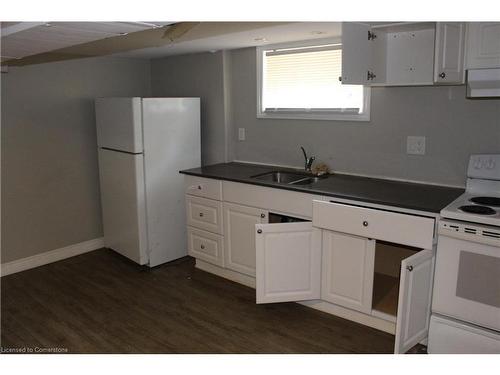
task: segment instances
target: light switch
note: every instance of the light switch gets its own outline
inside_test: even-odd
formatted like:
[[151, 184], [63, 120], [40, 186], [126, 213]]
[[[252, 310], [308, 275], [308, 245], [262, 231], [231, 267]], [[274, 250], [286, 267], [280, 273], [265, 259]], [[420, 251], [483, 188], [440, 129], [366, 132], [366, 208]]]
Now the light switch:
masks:
[[245, 128], [239, 128], [238, 131], [238, 140], [241, 141], [245, 141], [246, 137], [245, 132]]
[[425, 148], [426, 138], [423, 136], [408, 136], [407, 139], [407, 154], [421, 155], [425, 155]]

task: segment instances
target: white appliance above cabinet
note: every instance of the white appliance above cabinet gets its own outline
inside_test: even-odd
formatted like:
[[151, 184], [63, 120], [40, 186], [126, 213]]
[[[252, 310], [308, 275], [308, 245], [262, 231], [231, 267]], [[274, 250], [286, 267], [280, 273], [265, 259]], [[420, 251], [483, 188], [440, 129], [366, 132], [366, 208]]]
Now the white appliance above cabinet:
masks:
[[366, 23], [349, 23], [342, 24], [342, 75], [341, 80], [343, 84], [358, 84], [372, 86], [409, 86], [443, 84], [464, 84], [464, 71], [463, 67], [465, 36], [465, 23], [422, 22], [418, 23], [401, 23], [372, 26]]

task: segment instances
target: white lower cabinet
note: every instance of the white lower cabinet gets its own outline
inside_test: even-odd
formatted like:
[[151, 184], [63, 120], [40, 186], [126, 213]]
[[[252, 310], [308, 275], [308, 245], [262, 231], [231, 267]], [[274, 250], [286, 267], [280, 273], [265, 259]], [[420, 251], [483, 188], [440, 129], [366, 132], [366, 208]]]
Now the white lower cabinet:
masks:
[[[311, 198], [312, 210], [307, 209], [304, 194], [296, 195], [301, 204], [289, 208], [273, 189], [259, 188], [243, 189], [244, 184], [228, 184], [222, 193], [234, 202], [240, 197], [239, 191], [245, 191], [240, 201], [246, 204], [265, 205], [266, 209], [211, 199], [220, 197], [218, 185], [197, 181], [186, 181], [189, 186], [201, 186], [202, 182], [207, 189], [194, 188], [188, 191], [205, 196], [195, 197], [188, 194], [188, 253], [200, 260], [214, 265], [210, 272], [250, 285], [255, 278], [257, 304], [311, 300], [311, 306], [375, 327], [389, 327], [395, 334], [395, 353], [403, 353], [427, 337], [429, 326], [432, 281], [434, 265], [434, 218], [352, 205]], [[290, 195], [284, 200], [292, 202], [296, 196]], [[289, 217], [286, 211], [298, 217]], [[312, 221], [303, 221], [312, 215]]]
[[255, 236], [255, 224], [260, 224], [267, 221], [268, 212], [259, 208], [251, 207], [224, 202], [223, 207], [224, 232], [225, 246], [225, 267], [231, 270], [255, 277], [255, 261], [256, 257]]
[[338, 233], [333, 231], [323, 230], [321, 299], [332, 303], [369, 314], [372, 309], [372, 299], [373, 279], [375, 252], [375, 241], [366, 238]]
[[[313, 222], [277, 224], [255, 224], [256, 278], [256, 297], [257, 303], [321, 300], [380, 319], [388, 319], [396, 322], [395, 353], [403, 353], [427, 337], [429, 324], [432, 280], [434, 261], [434, 251], [385, 241], [399, 237], [386, 228], [380, 233], [374, 233], [378, 240], [332, 230], [332, 224], [340, 218], [329, 220], [324, 204], [314, 206], [320, 208], [321, 215], [313, 214]], [[370, 222], [377, 223], [379, 214], [382, 221], [387, 221], [387, 212], [373, 209], [362, 212], [370, 217]], [[432, 237], [433, 227], [425, 225], [419, 229], [423, 231], [422, 243], [427, 243], [427, 235]], [[338, 206], [332, 205], [332, 215], [337, 215]], [[411, 215], [402, 215], [401, 220], [412, 220]], [[315, 218], [321, 219], [315, 223]]]
[[216, 265], [223, 266], [224, 264], [223, 237], [217, 234], [209, 232], [188, 226], [187, 230], [188, 240], [188, 254], [194, 257]]
[[430, 316], [433, 272], [435, 259], [433, 251], [429, 250], [422, 250], [405, 259], [401, 263], [401, 270], [397, 316], [395, 346], [395, 353], [404, 353], [428, 336]]
[[256, 272], [256, 303], [264, 303], [320, 299], [321, 251], [321, 230], [312, 227], [312, 222], [295, 222], [297, 223], [261, 224], [255, 226], [255, 246], [257, 267]]

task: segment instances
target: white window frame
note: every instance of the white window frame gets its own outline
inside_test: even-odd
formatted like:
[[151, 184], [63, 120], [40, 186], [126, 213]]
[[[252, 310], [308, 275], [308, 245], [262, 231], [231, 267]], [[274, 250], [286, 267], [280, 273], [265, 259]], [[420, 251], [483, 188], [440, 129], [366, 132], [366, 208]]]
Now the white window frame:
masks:
[[317, 45], [336, 44], [341, 44], [341, 38], [327, 38], [325, 39], [317, 39], [260, 46], [256, 48], [257, 88], [257, 118], [268, 119], [298, 119], [321, 120], [356, 121], [370, 121], [370, 113], [371, 91], [370, 87], [363, 86], [363, 97], [364, 101], [363, 108], [365, 108], [364, 112], [357, 114], [351, 112], [333, 111], [318, 111], [292, 110], [269, 112], [262, 111], [263, 67], [263, 52], [270, 49], [280, 49], [287, 48], [308, 47]]

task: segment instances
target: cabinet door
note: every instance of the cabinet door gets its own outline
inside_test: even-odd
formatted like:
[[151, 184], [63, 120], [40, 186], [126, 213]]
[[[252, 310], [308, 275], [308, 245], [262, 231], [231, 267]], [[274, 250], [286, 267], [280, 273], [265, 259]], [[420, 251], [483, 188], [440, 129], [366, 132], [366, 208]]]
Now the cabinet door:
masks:
[[464, 57], [465, 35], [465, 23], [460, 23], [438, 22], [436, 25], [435, 52], [434, 77], [435, 83], [456, 84], [460, 84], [464, 82]]
[[323, 231], [323, 243], [321, 299], [343, 306], [366, 313], [370, 313], [372, 308], [372, 299], [375, 245], [375, 241], [361, 237], [353, 236], [330, 231]]
[[422, 250], [411, 257], [404, 259], [401, 263], [401, 272], [395, 343], [395, 353], [404, 353], [427, 336], [429, 326], [432, 283], [432, 279], [434, 264], [434, 256], [432, 251], [428, 250]]
[[255, 226], [256, 260], [257, 264], [256, 275], [256, 303], [266, 303], [309, 300], [320, 298], [321, 253], [321, 229], [313, 228], [311, 222], [300, 222], [296, 223], [274, 224], [261, 224]]
[[368, 78], [368, 71], [372, 70], [371, 66], [373, 57], [373, 45], [372, 41], [368, 39], [368, 33], [372, 31], [368, 25], [360, 23], [344, 22], [342, 25], [342, 84], [354, 84], [367, 85], [372, 82]]
[[225, 267], [232, 270], [251, 276], [255, 276], [255, 224], [259, 224], [267, 220], [267, 211], [257, 208], [227, 203], [224, 203], [223, 209], [224, 213], [224, 226], [225, 248]]
[[467, 48], [467, 60], [466, 69], [491, 68], [500, 67], [500, 22], [471, 22], [466, 26], [468, 27]]

